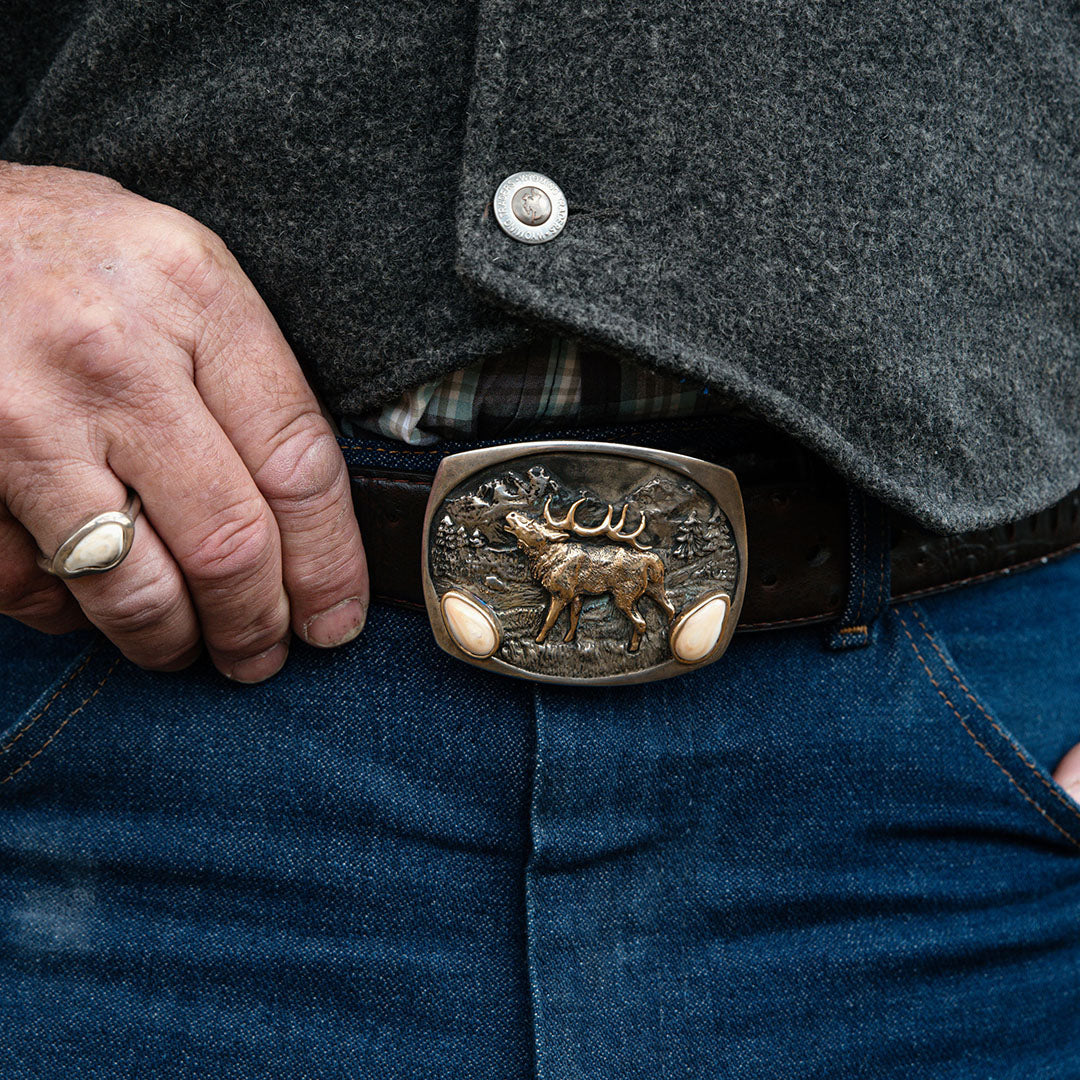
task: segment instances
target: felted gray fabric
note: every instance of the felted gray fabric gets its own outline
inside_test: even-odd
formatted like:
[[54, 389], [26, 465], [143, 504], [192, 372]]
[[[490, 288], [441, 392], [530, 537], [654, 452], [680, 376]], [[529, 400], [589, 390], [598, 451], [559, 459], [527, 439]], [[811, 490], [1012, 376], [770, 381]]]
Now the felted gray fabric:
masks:
[[[550, 328], [560, 329], [725, 391], [813, 448], [847, 476], [931, 526], [950, 531], [1005, 522], [1047, 505], [1080, 483], [1080, 25], [1074, 0], [866, 0], [841, 4], [799, 0], [627, 0], [573, 4], [544, 0], [401, 0], [376, 4], [279, 0], [223, 5], [206, 0], [94, 0], [83, 5], [39, 3], [21, 13], [23, 41], [58, 42], [49, 66], [27, 45], [27, 72], [0, 76], [0, 114], [14, 118], [0, 157], [92, 169], [197, 217], [222, 235], [263, 294], [322, 395], [336, 411], [361, 412], [416, 384]], [[520, 169], [547, 173], [566, 192], [571, 210], [564, 233], [548, 244], [523, 245], [499, 231], [489, 205], [499, 181]]]

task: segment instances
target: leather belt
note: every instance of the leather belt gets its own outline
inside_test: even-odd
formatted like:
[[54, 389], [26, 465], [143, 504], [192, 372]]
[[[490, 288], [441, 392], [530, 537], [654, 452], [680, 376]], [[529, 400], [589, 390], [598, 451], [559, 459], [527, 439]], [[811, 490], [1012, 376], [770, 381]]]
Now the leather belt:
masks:
[[[738, 631], [756, 631], [824, 622], [837, 618], [843, 611], [848, 570], [847, 555], [848, 520], [844, 485], [834, 478], [817, 477], [742, 483], [751, 564]], [[891, 514], [892, 596], [898, 600], [936, 593], [1029, 567], [1080, 548], [1080, 494], [1078, 490], [1045, 510], [1017, 522], [989, 529], [946, 535], [933, 534], [903, 515]], [[425, 608], [420, 566], [425, 512], [433, 480], [430, 473], [351, 465], [353, 499], [366, 551], [373, 599], [419, 609]]]

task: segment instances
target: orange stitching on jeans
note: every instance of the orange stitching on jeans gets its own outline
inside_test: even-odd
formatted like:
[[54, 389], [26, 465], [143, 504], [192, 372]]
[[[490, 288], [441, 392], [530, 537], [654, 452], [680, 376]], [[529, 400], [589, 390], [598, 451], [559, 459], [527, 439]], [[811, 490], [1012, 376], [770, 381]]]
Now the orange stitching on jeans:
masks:
[[1030, 759], [999, 725], [988, 711], [961, 680], [957, 672], [946, 657], [926, 625], [920, 617], [917, 609], [911, 606], [912, 613], [953, 679], [966, 696], [1010, 747], [1025, 766], [1029, 768], [1050, 793], [1072, 814], [1080, 820], [1080, 810], [1071, 804], [1040, 774], [1038, 765]]
[[851, 634], [860, 633], [864, 634], [869, 633], [867, 624], [860, 625], [842, 628], [839, 631], [840, 634]]
[[95, 689], [75, 708], [64, 719], [41, 746], [20, 765], [1, 780], [0, 785], [5, 784], [12, 779], [27, 766], [48, 747], [73, 717], [79, 713], [101, 690], [120, 662], [119, 656], [112, 664]]
[[55, 691], [40, 711], [28, 720], [9, 742], [0, 746], [0, 754], [6, 754], [13, 748], [15, 744], [51, 707], [56, 699], [62, 692], [83, 670], [97, 651], [98, 647], [90, 649], [82, 662]]
[[904, 618], [896, 606], [892, 609], [899, 619], [914, 651], [934, 687], [942, 699], [958, 719], [962, 727], [984, 753], [999, 769], [1027, 801], [1059, 832], [1076, 848], [1080, 850], [1080, 842], [1050, 816], [1023, 788], [1006, 768], [980, 740], [965, 721], [961, 714], [939, 685], [926, 661], [921, 654]]

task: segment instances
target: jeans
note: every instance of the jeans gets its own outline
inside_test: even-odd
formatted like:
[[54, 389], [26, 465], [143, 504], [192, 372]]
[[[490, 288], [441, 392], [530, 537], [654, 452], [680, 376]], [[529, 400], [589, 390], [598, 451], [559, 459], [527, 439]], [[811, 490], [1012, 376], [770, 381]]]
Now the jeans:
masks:
[[361, 638], [337, 651], [295, 646], [283, 672], [258, 687], [230, 685], [204, 660], [179, 675], [141, 671], [90, 631], [52, 639], [0, 619], [0, 1078], [377, 1078], [381, 1080], [698, 1080], [702, 1078], [1066, 1079], [1080, 1076], [1080, 808], [1048, 775], [1080, 733], [1080, 556], [1069, 556], [1021, 573], [884, 610], [864, 648], [830, 651], [822, 626], [740, 635], [718, 663], [670, 681], [608, 688], [566, 688], [511, 679], [464, 665], [436, 648], [423, 614], [375, 604]]

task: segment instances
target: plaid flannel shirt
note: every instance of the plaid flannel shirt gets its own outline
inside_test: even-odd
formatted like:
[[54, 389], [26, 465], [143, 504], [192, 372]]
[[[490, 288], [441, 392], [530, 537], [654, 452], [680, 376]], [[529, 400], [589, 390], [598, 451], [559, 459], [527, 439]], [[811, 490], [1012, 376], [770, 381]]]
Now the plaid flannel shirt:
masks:
[[566, 336], [543, 337], [526, 346], [477, 363], [417, 387], [394, 402], [364, 415], [338, 418], [343, 434], [353, 436], [365, 431], [419, 446], [449, 439], [500, 437], [574, 423], [632, 421], [741, 411], [722, 395], [690, 380], [669, 378], [630, 361], [618, 359]]

